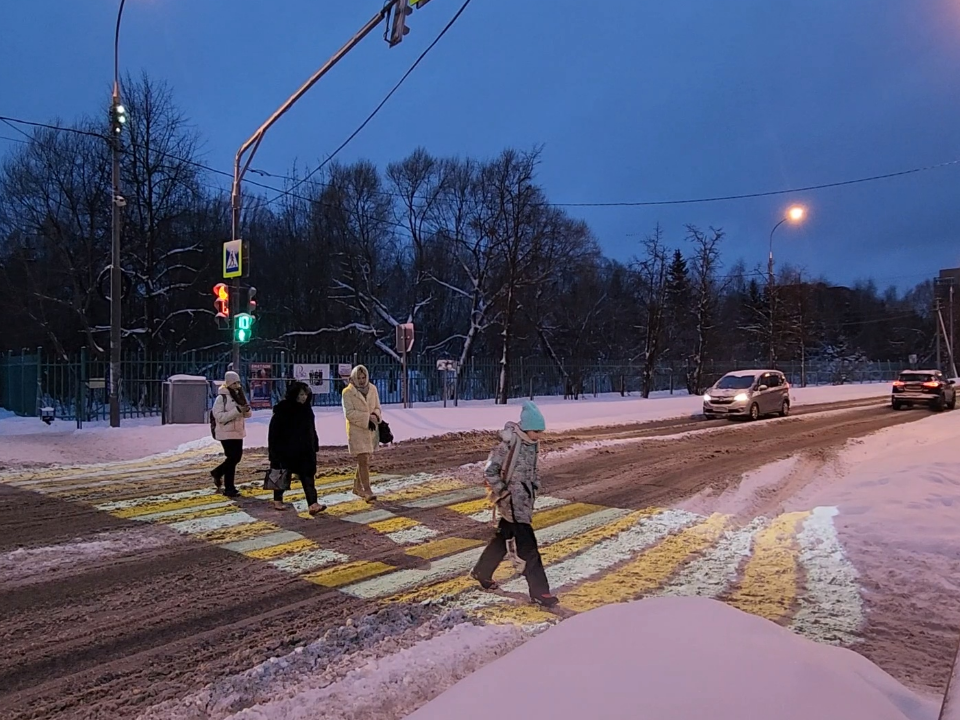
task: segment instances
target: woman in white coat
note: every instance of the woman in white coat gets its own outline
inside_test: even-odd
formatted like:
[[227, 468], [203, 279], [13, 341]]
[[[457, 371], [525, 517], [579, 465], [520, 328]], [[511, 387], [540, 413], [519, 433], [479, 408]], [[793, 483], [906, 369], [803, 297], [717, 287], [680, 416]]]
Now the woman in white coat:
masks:
[[355, 366], [350, 375], [350, 382], [342, 393], [342, 405], [345, 417], [349, 452], [356, 458], [358, 467], [353, 488], [353, 493], [369, 502], [376, 500], [370, 485], [370, 458], [379, 445], [379, 433], [378, 426], [382, 418], [382, 413], [377, 388], [370, 382], [367, 369], [362, 365]]
[[252, 412], [243, 390], [239, 375], [233, 371], [227, 371], [212, 409], [213, 416], [216, 422], [215, 433], [216, 439], [221, 442], [226, 459], [210, 473], [218, 490], [223, 484], [223, 494], [228, 497], [236, 497], [240, 495], [235, 486], [235, 476], [236, 468], [242, 458], [245, 433], [245, 419], [251, 416]]

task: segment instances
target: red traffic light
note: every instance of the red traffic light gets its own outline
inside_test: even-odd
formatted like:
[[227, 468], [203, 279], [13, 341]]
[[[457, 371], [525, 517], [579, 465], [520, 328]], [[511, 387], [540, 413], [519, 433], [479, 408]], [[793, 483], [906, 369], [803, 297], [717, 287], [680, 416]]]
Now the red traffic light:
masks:
[[218, 283], [213, 288], [213, 293], [215, 297], [214, 307], [218, 310], [217, 318], [229, 318], [230, 314], [230, 295], [228, 286], [224, 283]]

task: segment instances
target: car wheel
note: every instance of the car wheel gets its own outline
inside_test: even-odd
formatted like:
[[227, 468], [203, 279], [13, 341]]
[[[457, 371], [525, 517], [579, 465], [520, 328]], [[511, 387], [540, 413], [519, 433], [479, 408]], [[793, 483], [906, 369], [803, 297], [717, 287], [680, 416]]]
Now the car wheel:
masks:
[[903, 405], [898, 401], [894, 400], [893, 402], [892, 400], [891, 406], [894, 411], [898, 411], [902, 409]]
[[944, 396], [939, 396], [932, 404], [932, 409], [936, 412], [942, 412], [945, 408], [946, 405]]
[[947, 404], [947, 408], [950, 410], [954, 410], [956, 407], [956, 395], [954, 392], [954, 394], [950, 400]]
[[781, 407], [780, 413], [779, 413], [781, 417], [788, 417], [790, 410], [790, 404], [788, 400], [784, 400]]
[[749, 414], [750, 420], [755, 421], [759, 419], [760, 415], [760, 410], [758, 404], [754, 403], [750, 408], [750, 412]]

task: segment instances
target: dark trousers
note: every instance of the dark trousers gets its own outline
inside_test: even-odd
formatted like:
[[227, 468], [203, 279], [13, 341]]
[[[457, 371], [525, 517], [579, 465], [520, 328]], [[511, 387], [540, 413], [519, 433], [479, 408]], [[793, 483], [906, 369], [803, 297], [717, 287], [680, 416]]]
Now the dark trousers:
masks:
[[[310, 472], [296, 473], [300, 481], [303, 488], [306, 500], [309, 505], [317, 504], [318, 500], [318, 496], [315, 484], [315, 471]], [[276, 501], [282, 501], [284, 492], [280, 490], [273, 490], [273, 499]]]
[[526, 563], [524, 573], [527, 580], [531, 597], [547, 595], [550, 590], [533, 528], [529, 523], [511, 523], [501, 518], [496, 534], [486, 547], [474, 568], [475, 576], [485, 580], [492, 579], [494, 572], [507, 555], [506, 541], [511, 537], [516, 539], [517, 553]]
[[242, 458], [243, 452], [243, 439], [235, 439], [221, 441], [225, 456], [225, 460], [213, 470], [213, 474], [223, 480], [225, 489], [231, 491], [235, 490], [235, 471]]

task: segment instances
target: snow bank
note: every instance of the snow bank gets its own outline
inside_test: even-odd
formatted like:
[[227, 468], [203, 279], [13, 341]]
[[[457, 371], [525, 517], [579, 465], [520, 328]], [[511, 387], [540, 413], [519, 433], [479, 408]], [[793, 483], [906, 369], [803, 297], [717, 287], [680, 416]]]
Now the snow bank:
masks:
[[938, 705], [912, 693], [863, 657], [851, 651], [814, 643], [774, 624], [716, 601], [699, 598], [658, 598], [604, 607], [566, 620], [465, 679], [410, 716], [408, 720], [484, 720], [508, 707], [511, 716], [603, 720], [680, 720], [764, 718], [794, 720], [937, 720]]
[[[196, 443], [193, 447], [214, 446], [207, 425], [161, 425], [159, 418], [123, 419], [121, 428], [111, 429], [104, 423], [87, 423], [79, 432], [72, 421], [56, 421], [48, 427], [37, 418], [0, 417], [0, 463], [51, 463], [64, 464], [110, 462], [151, 456]], [[699, 415], [703, 404], [699, 397], [659, 393], [648, 399], [614, 393], [576, 401], [553, 397], [535, 398], [543, 411], [549, 430], [561, 431], [594, 426], [644, 422]], [[397, 441], [430, 437], [452, 432], [501, 429], [506, 421], [517, 419], [523, 398], [512, 399], [509, 405], [495, 405], [492, 400], [464, 402], [458, 407], [443, 408], [441, 403], [419, 403], [409, 409], [387, 405], [383, 411]], [[794, 403], [800, 405], [878, 397], [889, 393], [888, 383], [802, 388], [791, 390]], [[340, 407], [315, 408], [318, 432], [322, 445], [346, 445], [344, 422]], [[265, 447], [271, 410], [256, 411], [247, 425], [246, 447]]]
[[182, 699], [160, 703], [141, 714], [137, 720], [225, 720], [229, 718], [267, 720], [335, 720], [399, 720], [475, 670], [512, 650], [527, 639], [516, 626], [478, 626], [469, 622], [461, 610], [438, 615], [421, 605], [389, 605], [374, 615], [369, 615], [328, 631], [320, 640], [269, 660], [238, 675], [224, 678]]

